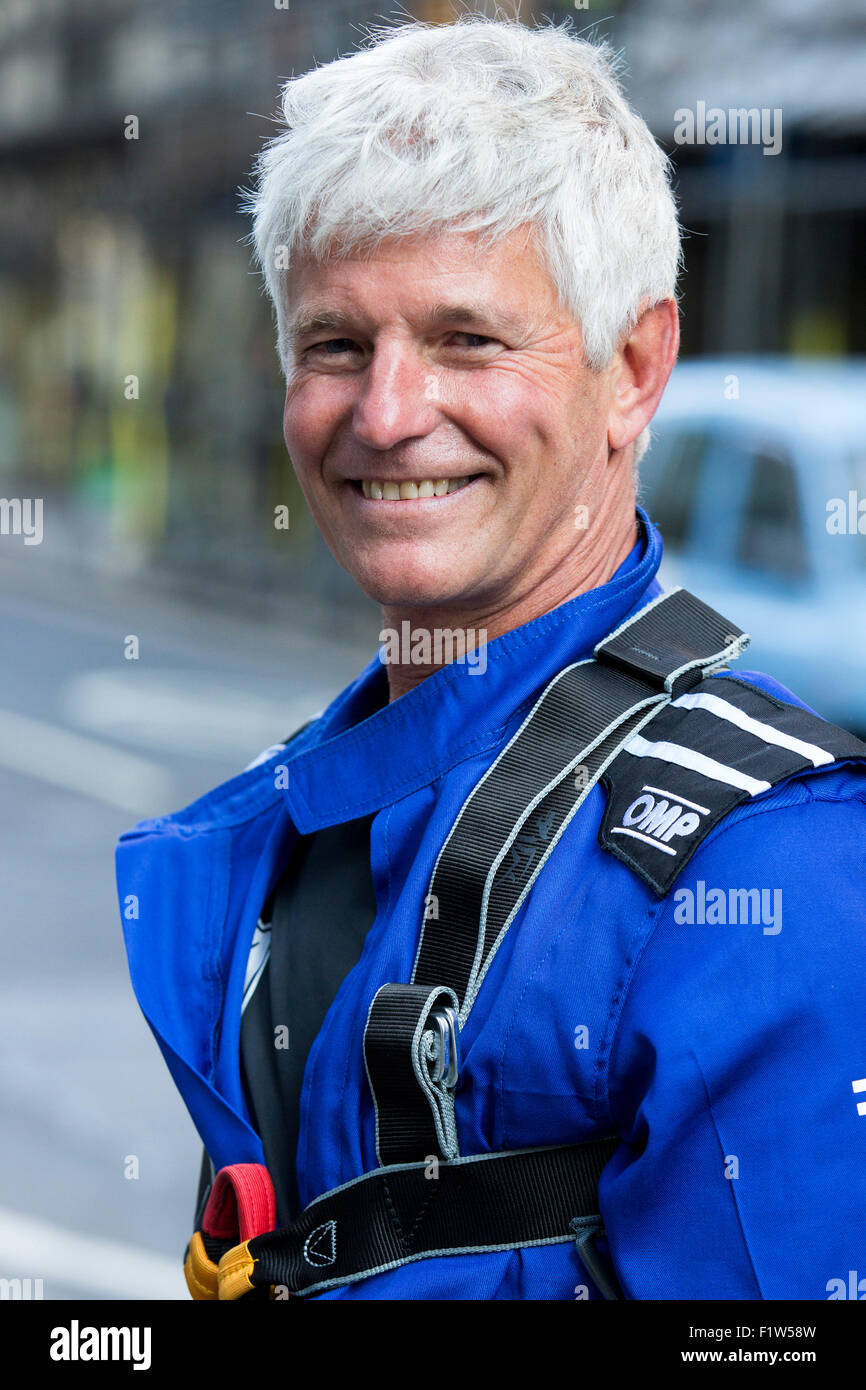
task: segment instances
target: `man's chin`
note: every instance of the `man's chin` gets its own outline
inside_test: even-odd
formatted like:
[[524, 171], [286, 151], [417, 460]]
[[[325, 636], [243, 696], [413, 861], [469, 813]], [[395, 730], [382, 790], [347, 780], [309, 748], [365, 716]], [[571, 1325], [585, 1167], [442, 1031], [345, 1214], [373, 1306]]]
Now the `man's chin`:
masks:
[[414, 608], [420, 610], [433, 610], [440, 609], [444, 612], [458, 608], [466, 604], [469, 598], [464, 589], [457, 587], [443, 586], [441, 582], [424, 585], [419, 584], [408, 587], [404, 584], [362, 584], [358, 581], [360, 586], [368, 597], [384, 608], [391, 609]]
[[411, 573], [397, 566], [383, 570], [380, 566], [371, 571], [352, 569], [348, 570], [358, 585], [368, 597], [384, 608], [452, 609], [472, 601], [467, 572], [451, 573], [453, 561], [448, 564], [418, 569]]

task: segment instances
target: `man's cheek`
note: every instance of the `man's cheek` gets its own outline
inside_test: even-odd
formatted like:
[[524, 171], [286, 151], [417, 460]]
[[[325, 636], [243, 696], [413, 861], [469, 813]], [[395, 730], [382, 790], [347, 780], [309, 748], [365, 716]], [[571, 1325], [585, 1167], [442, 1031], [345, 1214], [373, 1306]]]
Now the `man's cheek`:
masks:
[[334, 403], [330, 398], [322, 398], [316, 389], [321, 383], [300, 379], [287, 390], [283, 416], [283, 435], [291, 454], [293, 448], [307, 455], [315, 452], [325, 442], [332, 427]]
[[303, 413], [294, 410], [284, 416], [283, 429], [283, 437], [289, 454], [292, 458], [311, 459], [319, 451], [324, 438], [322, 427], [315, 417], [308, 412]]

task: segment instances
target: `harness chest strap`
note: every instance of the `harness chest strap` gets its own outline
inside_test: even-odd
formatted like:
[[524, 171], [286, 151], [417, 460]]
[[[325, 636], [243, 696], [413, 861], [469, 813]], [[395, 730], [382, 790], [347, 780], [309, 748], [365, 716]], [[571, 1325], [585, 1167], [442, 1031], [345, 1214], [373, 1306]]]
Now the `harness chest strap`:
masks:
[[[597, 1215], [597, 1180], [619, 1142], [613, 1137], [606, 1142], [478, 1155], [438, 1164], [436, 1160], [380, 1168], [326, 1194], [310, 1204], [290, 1227], [275, 1231], [270, 1228], [224, 1248], [209, 1235], [207, 1214], [189, 1246], [186, 1264], [187, 1280], [193, 1297], [232, 1300], [253, 1293], [281, 1298], [314, 1294], [432, 1256], [490, 1252], [579, 1240], [588, 1246], [602, 1224]], [[199, 1238], [209, 1261], [205, 1271], [193, 1246]], [[593, 1250], [586, 1259], [591, 1268]]]
[[[365, 1063], [376, 1110], [376, 1142], [380, 1168], [318, 1198], [289, 1228], [257, 1233], [223, 1255], [215, 1244], [217, 1296], [232, 1298], [278, 1286], [300, 1297], [433, 1255], [578, 1240], [580, 1254], [605, 1296], [616, 1297], [594, 1255], [592, 1237], [600, 1228], [596, 1181], [618, 1141], [614, 1135], [570, 1146], [460, 1158], [454, 1112], [454, 1090], [459, 1078], [459, 1037], [487, 970], [529, 890], [568, 824], [597, 781], [604, 777], [610, 797], [599, 840], [663, 895], [704, 836], [731, 806], [797, 771], [847, 757], [866, 757], [866, 746], [832, 725], [726, 678], [724, 700], [707, 676], [740, 654], [750, 639], [684, 589], [661, 596], [596, 646], [594, 658], [576, 663], [554, 677], [505, 749], [468, 796], [435, 864], [426, 901], [436, 903], [438, 916], [423, 925], [411, 982], [383, 985], [372, 1001], [364, 1036]], [[724, 750], [724, 762], [690, 748], [686, 717], [703, 722], [697, 740]], [[671, 779], [672, 764], [696, 797], [653, 798]], [[652, 739], [640, 732], [652, 720]]]

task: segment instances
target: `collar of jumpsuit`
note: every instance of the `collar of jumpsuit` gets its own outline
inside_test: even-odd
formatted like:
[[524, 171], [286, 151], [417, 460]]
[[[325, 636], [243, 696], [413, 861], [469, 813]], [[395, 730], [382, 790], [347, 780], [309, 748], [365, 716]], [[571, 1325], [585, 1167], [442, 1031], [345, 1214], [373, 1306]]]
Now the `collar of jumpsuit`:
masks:
[[568, 663], [589, 656], [597, 642], [662, 591], [654, 578], [661, 559], [662, 540], [644, 512], [638, 508], [640, 538], [609, 582], [488, 643], [479, 666], [457, 661], [443, 667], [389, 705], [385, 670], [378, 655], [293, 748], [290, 769], [285, 799], [294, 824], [302, 834], [378, 811], [413, 793], [435, 784], [464, 762], [499, 749], [529, 711], [544, 685]]

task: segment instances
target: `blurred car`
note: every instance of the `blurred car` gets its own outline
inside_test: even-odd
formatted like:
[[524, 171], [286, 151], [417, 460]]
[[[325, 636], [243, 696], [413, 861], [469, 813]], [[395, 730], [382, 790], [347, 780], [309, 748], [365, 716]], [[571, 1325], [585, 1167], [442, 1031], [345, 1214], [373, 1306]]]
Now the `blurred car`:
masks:
[[863, 735], [866, 731], [866, 360], [743, 358], [683, 360], [675, 369], [653, 424], [653, 443], [641, 465], [638, 498], [661, 532], [666, 546], [659, 579], [667, 589], [679, 583], [699, 595], [751, 635], [752, 644], [738, 665], [768, 672], [826, 718]]

